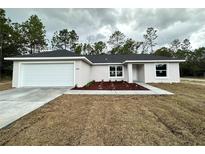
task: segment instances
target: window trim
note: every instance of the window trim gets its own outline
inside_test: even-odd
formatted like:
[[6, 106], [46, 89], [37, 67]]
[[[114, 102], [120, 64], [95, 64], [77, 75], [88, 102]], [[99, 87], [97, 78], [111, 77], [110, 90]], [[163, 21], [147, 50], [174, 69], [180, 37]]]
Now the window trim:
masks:
[[[160, 78], [165, 79], [163, 78], [168, 78], [169, 74], [168, 73], [169, 67], [168, 63], [155, 63], [155, 78], [159, 78], [160, 80]], [[165, 64], [166, 66], [166, 76], [157, 76], [157, 72], [156, 74], [157, 70], [156, 66], [161, 64]]]
[[[124, 78], [124, 66], [122, 65], [109, 65], [108, 68], [108, 77], [112, 79], [115, 78]], [[110, 76], [110, 68], [111, 66], [115, 67], [116, 71], [115, 69], [115, 73], [116, 75], [114, 76]], [[117, 76], [117, 69], [118, 66], [121, 66], [122, 68], [122, 76]]]

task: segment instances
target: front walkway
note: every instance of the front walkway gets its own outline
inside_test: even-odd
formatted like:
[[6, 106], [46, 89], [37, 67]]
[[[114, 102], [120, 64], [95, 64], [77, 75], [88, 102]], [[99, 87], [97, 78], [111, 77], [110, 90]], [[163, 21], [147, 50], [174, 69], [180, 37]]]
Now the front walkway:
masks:
[[144, 83], [137, 83], [137, 84], [142, 86], [150, 90], [68, 90], [63, 94], [69, 94], [80, 95], [78, 94], [87, 95], [173, 95], [173, 93], [167, 91]]

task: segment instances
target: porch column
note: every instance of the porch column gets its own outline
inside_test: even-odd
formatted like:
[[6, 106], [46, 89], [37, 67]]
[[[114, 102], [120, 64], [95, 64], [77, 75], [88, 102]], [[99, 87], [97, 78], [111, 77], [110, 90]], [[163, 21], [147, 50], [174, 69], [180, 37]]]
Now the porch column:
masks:
[[131, 83], [133, 82], [133, 76], [132, 69], [133, 71], [132, 64], [130, 63], [126, 64], [128, 65], [128, 82]]

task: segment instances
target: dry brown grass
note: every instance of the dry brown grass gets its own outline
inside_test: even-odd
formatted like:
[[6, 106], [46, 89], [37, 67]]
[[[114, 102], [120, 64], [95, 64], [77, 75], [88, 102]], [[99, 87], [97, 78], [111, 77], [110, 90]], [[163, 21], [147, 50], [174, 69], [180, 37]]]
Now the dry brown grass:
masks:
[[90, 96], [86, 95], [82, 96], [74, 95], [64, 95], [56, 99], [39, 109], [22, 118], [8, 127], [0, 130], [0, 144], [3, 145], [205, 145], [205, 90], [204, 86], [185, 84], [154, 84], [154, 85], [168, 90], [176, 94], [172, 96]]
[[7, 90], [12, 88], [11, 85], [11, 81], [2, 81], [4, 82], [0, 82], [0, 91]]

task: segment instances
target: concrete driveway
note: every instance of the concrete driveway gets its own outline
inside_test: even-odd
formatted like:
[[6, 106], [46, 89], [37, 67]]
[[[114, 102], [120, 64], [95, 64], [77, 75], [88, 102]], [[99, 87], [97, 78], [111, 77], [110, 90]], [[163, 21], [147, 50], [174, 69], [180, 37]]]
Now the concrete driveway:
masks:
[[65, 88], [22, 88], [12, 89], [0, 92], [0, 128], [2, 128], [13, 122], [23, 116], [29, 113], [45, 104], [59, 96], [63, 94], [68, 88], [63, 87]]

